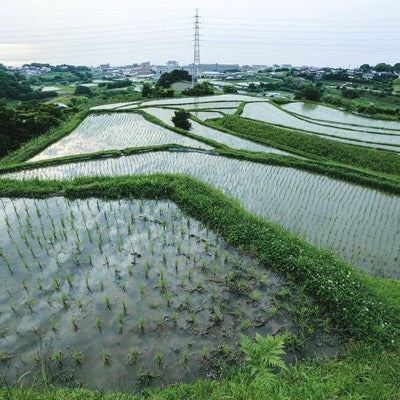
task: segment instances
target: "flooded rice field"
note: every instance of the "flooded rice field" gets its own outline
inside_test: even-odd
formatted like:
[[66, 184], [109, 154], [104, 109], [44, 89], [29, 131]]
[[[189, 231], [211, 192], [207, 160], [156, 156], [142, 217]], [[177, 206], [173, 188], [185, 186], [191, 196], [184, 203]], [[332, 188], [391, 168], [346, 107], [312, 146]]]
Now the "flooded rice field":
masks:
[[400, 235], [400, 201], [399, 197], [333, 179], [325, 176], [302, 171], [291, 168], [271, 166], [236, 160], [208, 154], [189, 152], [157, 152], [119, 158], [69, 164], [32, 169], [3, 175], [15, 179], [35, 178], [44, 179], [71, 179], [81, 176], [113, 176], [164, 173], [173, 173], [189, 175], [213, 186], [229, 197], [238, 200], [243, 207], [250, 212], [282, 227], [320, 248], [328, 249], [348, 263], [365, 272], [374, 275], [399, 279]]
[[0, 261], [0, 337], [1, 355], [0, 374], [11, 385], [24, 374], [23, 382], [39, 379], [43, 367], [50, 383], [85, 386], [89, 388], [131, 390], [148, 384], [160, 386], [180, 382], [186, 382], [215, 373], [215, 353], [227, 354], [238, 353], [241, 335], [288, 333], [310, 343], [301, 347], [301, 354], [312, 356], [335, 353], [338, 343], [317, 320], [312, 320], [312, 312], [308, 313], [307, 328], [313, 326], [312, 332], [305, 332], [289, 299], [295, 292], [278, 275], [261, 267], [256, 259], [252, 259], [227, 246], [223, 239], [180, 211], [174, 204], [169, 202], [133, 200], [103, 201], [94, 198], [70, 201], [60, 197], [39, 200], [2, 198], [0, 204], [0, 228], [3, 233]]

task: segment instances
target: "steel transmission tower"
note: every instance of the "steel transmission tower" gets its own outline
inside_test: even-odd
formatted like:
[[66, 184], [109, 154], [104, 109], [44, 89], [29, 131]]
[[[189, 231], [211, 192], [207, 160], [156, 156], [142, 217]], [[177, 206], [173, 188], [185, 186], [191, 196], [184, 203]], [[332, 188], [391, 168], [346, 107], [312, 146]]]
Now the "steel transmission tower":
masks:
[[200, 36], [199, 29], [200, 31], [199, 25], [200, 27], [199, 20], [198, 9], [196, 9], [195, 17], [194, 22], [194, 26], [195, 30], [194, 35], [194, 60], [193, 64], [192, 83], [192, 87], [194, 86], [200, 74]]

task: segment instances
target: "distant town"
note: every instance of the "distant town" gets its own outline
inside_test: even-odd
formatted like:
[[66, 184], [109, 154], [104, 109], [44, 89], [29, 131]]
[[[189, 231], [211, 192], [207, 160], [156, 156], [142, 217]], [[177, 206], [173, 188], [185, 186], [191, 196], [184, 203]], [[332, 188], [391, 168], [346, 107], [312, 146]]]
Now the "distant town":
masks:
[[[250, 76], [256, 77], [258, 73], [267, 71], [270, 72], [292, 71], [294, 76], [302, 77], [308, 79], [318, 80], [330, 75], [334, 77], [339, 75], [350, 80], [354, 79], [367, 80], [371, 80], [377, 77], [400, 77], [400, 69], [398, 64], [390, 68], [388, 64], [383, 63], [372, 66], [365, 64], [357, 68], [343, 68], [304, 66], [294, 66], [290, 64], [255, 65], [223, 64], [216, 63], [212, 64], [199, 64], [200, 77], [203, 78], [227, 80], [235, 80], [245, 79]], [[170, 60], [164, 65], [153, 65], [148, 61], [121, 66], [113, 66], [108, 63], [100, 65], [96, 67], [91, 67], [92, 72], [96, 73], [104, 78], [136, 78], [141, 81], [158, 79], [164, 73], [169, 73], [176, 69], [188, 71], [192, 75], [194, 66], [193, 64], [180, 66], [178, 61]], [[8, 67], [8, 70], [22, 73], [27, 76], [37, 76], [51, 72], [51, 66], [47, 64], [39, 64], [34, 63], [16, 67]]]

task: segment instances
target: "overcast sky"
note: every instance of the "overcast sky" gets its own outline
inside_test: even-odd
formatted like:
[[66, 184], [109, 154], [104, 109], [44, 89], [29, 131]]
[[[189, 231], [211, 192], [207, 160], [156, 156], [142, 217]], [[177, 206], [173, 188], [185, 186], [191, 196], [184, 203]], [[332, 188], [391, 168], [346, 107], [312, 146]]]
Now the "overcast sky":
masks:
[[54, 64], [95, 65], [106, 63], [113, 65], [122, 65], [149, 61], [153, 64], [164, 64], [169, 60], [176, 60], [182, 65], [193, 62], [194, 16], [197, 7], [200, 18], [200, 58], [202, 63], [281, 64], [354, 67], [366, 63], [374, 65], [380, 62], [395, 63], [400, 62], [400, 0], [285, 0], [233, 0], [229, 1], [213, 0], [74, 0], [0, 0], [0, 63], [7, 65], [19, 65], [24, 63], [39, 62]]

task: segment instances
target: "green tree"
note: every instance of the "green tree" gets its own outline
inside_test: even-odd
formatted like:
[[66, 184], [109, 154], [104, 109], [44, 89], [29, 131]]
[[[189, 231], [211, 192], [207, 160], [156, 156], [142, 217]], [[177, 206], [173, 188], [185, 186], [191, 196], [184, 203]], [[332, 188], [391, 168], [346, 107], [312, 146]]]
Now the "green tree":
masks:
[[59, 124], [64, 115], [60, 108], [52, 104], [44, 104], [34, 100], [20, 103], [15, 109], [8, 107], [4, 100], [0, 102], [0, 156], [4, 155], [8, 152], [17, 148], [23, 143], [45, 132], [50, 128]]
[[357, 90], [353, 89], [348, 89], [345, 87], [344, 86], [341, 90], [342, 95], [344, 98], [351, 99], [359, 98], [360, 96], [359, 92]]
[[296, 94], [296, 98], [299, 99], [304, 99], [317, 102], [321, 100], [322, 93], [321, 89], [318, 88], [312, 85], [307, 85], [300, 91]]
[[237, 93], [237, 89], [232, 85], [227, 85], [223, 86], [223, 92], [229, 94], [233, 93]]
[[13, 74], [2, 68], [0, 71], [0, 98], [14, 99], [21, 100], [28, 100], [38, 98], [39, 94], [30, 88], [29, 84], [25, 81], [19, 82]]
[[154, 91], [149, 83], [144, 83], [142, 87], [142, 89], [141, 93], [143, 97], [151, 97]]
[[183, 81], [191, 81], [191, 77], [188, 72], [189, 71], [182, 70], [178, 70], [176, 69], [169, 73], [163, 73], [160, 77], [157, 83], [157, 85], [161, 87], [168, 88], [170, 87], [172, 83]]
[[214, 94], [214, 90], [212, 86], [209, 82], [205, 81], [204, 82], [196, 84], [193, 88], [189, 88], [182, 91], [182, 94], [192, 96], [201, 96]]
[[361, 71], [365, 73], [366, 72], [367, 72], [371, 71], [372, 67], [368, 64], [362, 64], [359, 68]]
[[380, 72], [389, 72], [393, 71], [393, 67], [389, 64], [383, 63], [379, 63], [374, 67], [375, 71]]
[[86, 86], [84, 86], [78, 85], [75, 90], [74, 95], [78, 96], [82, 95], [83, 96], [91, 97], [93, 94], [90, 88]]
[[191, 128], [191, 124], [189, 120], [190, 113], [184, 110], [178, 110], [174, 112], [176, 113], [175, 114], [171, 119], [175, 126], [181, 128], [185, 130], [190, 130]]

